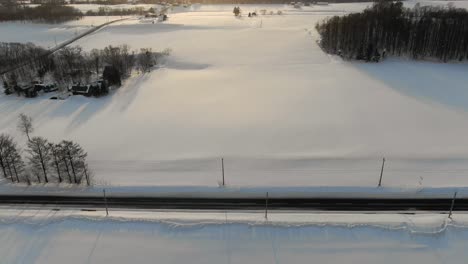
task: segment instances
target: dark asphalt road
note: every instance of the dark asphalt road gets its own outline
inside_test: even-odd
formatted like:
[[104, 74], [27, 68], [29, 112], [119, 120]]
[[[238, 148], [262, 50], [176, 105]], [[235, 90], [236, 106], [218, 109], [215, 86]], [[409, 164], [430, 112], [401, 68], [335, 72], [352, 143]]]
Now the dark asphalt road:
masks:
[[[268, 200], [268, 210], [312, 210], [335, 211], [435, 211], [442, 212], [450, 210], [452, 199], [378, 199], [362, 198], [358, 199], [354, 198], [347, 199], [339, 198], [316, 198], [300, 199], [272, 198]], [[266, 200], [254, 198], [221, 198], [217, 199], [209, 198], [177, 198], [155, 197], [113, 197], [107, 197], [107, 203], [109, 208], [133, 209], [191, 209], [210, 210], [221, 209], [238, 210], [260, 210], [265, 209]], [[31, 196], [9, 195], [0, 195], [0, 205], [45, 205], [59, 207], [100, 208], [105, 208], [105, 203], [103, 197], [51, 196], [37, 195]], [[468, 211], [468, 199], [457, 199], [454, 207], [454, 211]]]

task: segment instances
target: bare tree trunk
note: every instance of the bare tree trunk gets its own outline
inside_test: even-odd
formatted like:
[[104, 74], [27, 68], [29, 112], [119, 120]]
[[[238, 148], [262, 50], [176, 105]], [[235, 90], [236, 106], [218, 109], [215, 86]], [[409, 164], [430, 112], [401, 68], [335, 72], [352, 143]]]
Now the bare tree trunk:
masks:
[[13, 174], [11, 168], [11, 166], [8, 160], [6, 160], [6, 161], [8, 168], [9, 174], [10, 172], [11, 181], [14, 182], [14, 179]]
[[69, 168], [67, 162], [66, 158], [63, 158], [63, 161], [68, 175], [69, 181], [69, 183], [72, 183], [72, 179]]
[[59, 183], [63, 182], [62, 181], [62, 178], [60, 172], [60, 168], [57, 156], [55, 152], [55, 150], [53, 154], [54, 156], [54, 162], [56, 167], [57, 173], [59, 179]]
[[48, 183], [48, 181], [46, 169], [44, 162], [44, 160], [41, 149], [40, 150], [40, 146], [38, 149], [41, 165], [44, 175], [45, 179], [45, 182]]
[[84, 172], [86, 180], [88, 186], [90, 186], [90, 180], [88, 172], [88, 169], [86, 165], [85, 164], [84, 171]]
[[74, 178], [74, 182], [77, 184], [78, 183], [77, 180], [75, 169], [73, 163], [72, 157], [70, 151], [68, 151], [68, 157], [70, 162], [70, 166], [71, 166]]
[[13, 164], [13, 168], [18, 184], [20, 181], [16, 167], [14, 163]]
[[7, 178], [7, 174], [5, 165], [3, 161], [3, 159], [0, 155], [0, 166], [2, 169], [4, 177]]

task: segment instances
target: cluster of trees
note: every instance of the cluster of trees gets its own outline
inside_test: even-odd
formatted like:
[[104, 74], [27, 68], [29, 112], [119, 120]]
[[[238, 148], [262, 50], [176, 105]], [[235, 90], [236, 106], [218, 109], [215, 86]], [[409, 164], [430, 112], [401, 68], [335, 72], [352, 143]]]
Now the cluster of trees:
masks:
[[[38, 6], [19, 5], [15, 0], [5, 0], [6, 2], [0, 6], [0, 21], [37, 21], [51, 23], [58, 23], [71, 20], [81, 19], [84, 15], [89, 16], [115, 16], [138, 15], [143, 15], [154, 10], [150, 9], [146, 10], [142, 7], [126, 8], [116, 8], [100, 7], [97, 11], [93, 10], [89, 10], [85, 13], [83, 13], [79, 10], [71, 6], [67, 6], [63, 1], [40, 1]], [[109, 5], [109, 2], [102, 2]], [[113, 2], [112, 2], [112, 4], [118, 4]]]
[[424, 7], [417, 5], [412, 9], [404, 8], [402, 2], [381, 1], [373, 4], [373, 6], [360, 13], [351, 14], [341, 17], [335, 16], [317, 24], [316, 28], [321, 36], [320, 45], [327, 53], [338, 54], [349, 59], [368, 60], [378, 60], [384, 53], [399, 56], [406, 56], [415, 59], [437, 59], [445, 62], [451, 60], [466, 60], [468, 56], [468, 10], [455, 8], [450, 5], [446, 7], [434, 7], [430, 6]]
[[241, 16], [241, 12], [242, 12], [240, 8], [241, 7], [236, 6], [235, 8], [234, 6], [233, 12], [236, 17]]
[[88, 10], [85, 14], [87, 16], [118, 16], [139, 15], [144, 15], [149, 12], [154, 12], [153, 8], [146, 10], [142, 7], [126, 8], [113, 8], [99, 7], [97, 11], [92, 10]]
[[80, 145], [72, 141], [63, 140], [61, 143], [55, 144], [42, 137], [30, 137], [33, 130], [32, 119], [24, 114], [20, 114], [18, 125], [18, 129], [27, 136], [28, 141], [25, 151], [27, 154], [24, 160], [22, 156], [22, 150], [9, 134], [0, 134], [0, 169], [3, 177], [17, 183], [24, 182], [30, 184], [33, 182], [43, 183], [56, 182], [60, 183], [65, 182], [72, 184], [80, 184], [85, 183], [90, 186], [92, 176], [86, 161], [87, 154]]
[[4, 0], [7, 1], [0, 6], [0, 21], [36, 21], [52, 23], [58, 23], [66, 21], [80, 19], [84, 15], [79, 10], [70, 6], [63, 5], [52, 2], [49, 4], [44, 4], [36, 6], [18, 5], [16, 1], [12, 0]]
[[[85, 0], [87, 1], [79, 0], [80, 1], [74, 0], [70, 0], [70, 4], [92, 4], [109, 5], [126, 4], [129, 2], [126, 0]], [[40, 1], [42, 0], [38, 0]]]
[[150, 49], [142, 49], [139, 51], [132, 51], [128, 45], [114, 46], [108, 46], [103, 49], [94, 49], [89, 52], [85, 51], [79, 46], [70, 47], [66, 47], [52, 54], [47, 55], [47, 50], [30, 43], [26, 44], [12, 43], [0, 43], [0, 72], [5, 69], [22, 62], [27, 59], [32, 62], [4, 75], [3, 80], [4, 89], [11, 90], [12, 87], [23, 84], [29, 84], [38, 80], [42, 82], [46, 76], [62, 87], [68, 87], [68, 85], [75, 83], [89, 83], [102, 78], [110, 85], [120, 85], [122, 80], [130, 76], [133, 71], [146, 72], [150, 71], [152, 67], [160, 63], [161, 59], [169, 54], [171, 50], [165, 50], [161, 52], [154, 52]]
[[46, 50], [31, 43], [22, 44], [20, 43], [10, 43], [0, 42], [0, 71], [6, 70], [13, 65], [16, 65], [29, 60], [32, 58], [36, 58], [46, 53]]

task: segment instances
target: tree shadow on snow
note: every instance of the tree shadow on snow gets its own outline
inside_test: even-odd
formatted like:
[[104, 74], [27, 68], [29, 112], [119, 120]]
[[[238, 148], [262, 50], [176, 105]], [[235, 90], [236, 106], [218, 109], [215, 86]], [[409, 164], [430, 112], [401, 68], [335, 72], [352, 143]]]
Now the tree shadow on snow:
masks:
[[93, 97], [73, 96], [62, 102], [59, 107], [58, 107], [51, 112], [50, 117], [55, 118], [72, 118], [66, 129], [67, 134], [78, 128], [107, 108], [112, 108], [112, 111], [125, 112], [135, 98], [138, 92], [139, 83], [145, 82], [150, 74], [143, 74], [126, 80], [122, 86], [116, 89], [111, 91], [108, 95], [97, 98]]
[[453, 108], [468, 111], [468, 63], [448, 63], [426, 62], [419, 62], [390, 59], [380, 63], [353, 63], [352, 65], [370, 76], [383, 82], [390, 87], [402, 94], [420, 99], [431, 101]]

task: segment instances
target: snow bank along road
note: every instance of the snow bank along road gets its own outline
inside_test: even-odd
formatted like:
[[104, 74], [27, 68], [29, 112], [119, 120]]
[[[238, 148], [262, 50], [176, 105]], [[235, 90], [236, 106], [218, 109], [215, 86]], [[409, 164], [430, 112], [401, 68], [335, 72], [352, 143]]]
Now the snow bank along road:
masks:
[[[294, 215], [294, 217], [317, 223], [310, 225], [282, 225], [272, 224], [282, 215], [276, 212], [271, 214], [267, 225], [262, 213], [244, 215], [248, 220], [258, 220], [257, 224], [240, 223], [236, 220], [243, 216], [235, 213], [219, 213], [216, 217], [219, 221], [205, 220], [206, 214], [184, 213], [188, 217], [202, 216], [202, 220], [186, 221], [166, 220], [162, 222], [127, 220], [113, 217], [119, 212], [113, 211], [110, 217], [104, 217], [102, 212], [88, 212], [32, 210], [1, 210], [0, 215], [0, 232], [2, 264], [32, 263], [39, 264], [49, 264], [64, 263], [70, 264], [99, 263], [125, 264], [130, 263], [155, 263], [228, 264], [253, 263], [257, 264], [288, 263], [381, 263], [385, 264], [404, 263], [421, 264], [464, 263], [463, 259], [467, 259], [466, 242], [468, 238], [468, 229], [463, 225], [467, 219], [465, 215], [456, 214], [450, 222], [445, 215], [388, 215], [384, 216], [367, 214], [349, 215], [334, 214]], [[348, 226], [348, 222], [353, 219], [359, 222], [385, 219], [386, 224]], [[181, 214], [169, 215], [165, 212], [157, 214], [161, 217], [179, 217]], [[338, 220], [347, 222], [341, 224], [329, 225]], [[388, 223], [392, 219], [397, 220], [395, 224]], [[77, 213], [86, 217], [78, 217]], [[138, 212], [138, 218], [143, 213]]]
[[[440, 198], [438, 199], [427, 199], [415, 198], [411, 199], [373, 198], [267, 198], [263, 199], [259, 198], [202, 198], [194, 197], [190, 198], [170, 197], [107, 196], [105, 199], [103, 196], [33, 195], [0, 195], [0, 204], [5, 205], [41, 205], [50, 206], [55, 208], [60, 207], [101, 208], [107, 206], [113, 208], [138, 209], [199, 209], [203, 210], [214, 209], [246, 210], [273, 209], [304, 210], [351, 211], [415, 211], [419, 210], [428, 211], [449, 211], [451, 207], [453, 199]], [[453, 210], [462, 211], [468, 211], [468, 199], [462, 198], [455, 201]]]

